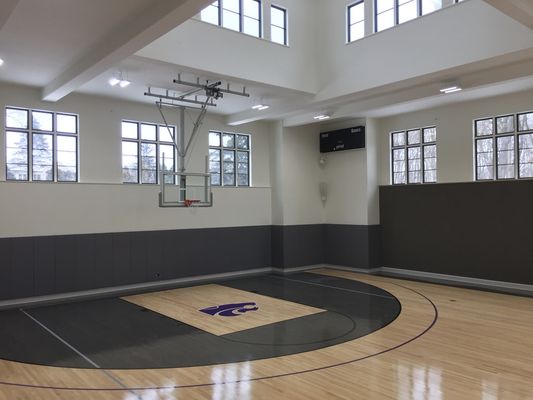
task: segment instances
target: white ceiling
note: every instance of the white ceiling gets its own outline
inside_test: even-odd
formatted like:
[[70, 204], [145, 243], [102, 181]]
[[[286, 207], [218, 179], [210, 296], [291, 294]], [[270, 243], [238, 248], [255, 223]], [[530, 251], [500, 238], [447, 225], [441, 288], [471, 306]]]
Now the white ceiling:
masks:
[[3, 81], [43, 87], [115, 29], [138, 15], [150, 2], [146, 0], [73, 0], [69, 1], [59, 0], [20, 0], [0, 31], [0, 56], [5, 60], [5, 64], [0, 72], [0, 76]]
[[[222, 80], [224, 89], [229, 82], [231, 91], [242, 92], [244, 88], [251, 97], [244, 97], [232, 95], [225, 95], [223, 99], [217, 102], [217, 106], [209, 108], [209, 112], [218, 114], [229, 115], [246, 110], [259, 103], [268, 104], [272, 103], [289, 102], [301, 103], [311, 96], [288, 89], [264, 85], [260, 86], [254, 83], [218, 75], [203, 71], [187, 69], [169, 63], [137, 56], [131, 56], [114, 67], [82, 86], [79, 91], [83, 93], [101, 95], [148, 103], [154, 103], [157, 99], [143, 95], [149, 87], [171, 90], [170, 95], [174, 91], [178, 94], [190, 90], [190, 87], [176, 85], [172, 82], [181, 74], [181, 79], [190, 82], [195, 82], [198, 77], [201, 82]], [[127, 70], [127, 79], [133, 83], [123, 90], [117, 87], [111, 87], [108, 83], [110, 77]], [[163, 93], [160, 89], [157, 93]]]
[[[512, 58], [492, 60], [413, 79], [326, 101], [316, 101], [312, 95], [285, 88], [247, 81], [234, 77], [214, 75], [208, 71], [188, 69], [173, 64], [133, 55], [138, 51], [195, 14], [211, 0], [14, 0], [1, 0], [0, 5], [0, 57], [6, 61], [0, 72], [0, 81], [40, 87], [43, 91], [43, 99], [56, 100], [73, 91], [153, 104], [155, 99], [143, 96], [148, 86], [179, 91], [184, 90], [171, 82], [181, 73], [182, 79], [192, 81], [198, 79], [220, 80], [230, 84], [232, 90], [239, 91], [244, 87], [251, 97], [227, 96], [209, 111], [226, 115], [230, 124], [237, 124], [257, 119], [249, 108], [258, 103], [268, 104], [272, 107], [262, 114], [264, 119], [284, 119], [287, 126], [308, 123], [316, 113], [329, 113], [333, 118], [366, 117], [379, 117], [456, 102], [533, 88], [533, 52], [524, 53]], [[452, 75], [460, 78], [465, 90], [450, 96], [435, 96], [444, 77]], [[498, 0], [499, 8], [526, 26], [530, 20], [521, 21], [515, 10], [526, 7], [529, 0]], [[126, 78], [133, 83], [123, 90], [108, 85], [109, 77], [120, 71], [127, 71]]]
[[533, 29], [533, 1], [529, 0], [486, 0], [486, 2], [490, 4], [504, 13], [510, 16], [519, 22], [525, 25], [531, 29]]

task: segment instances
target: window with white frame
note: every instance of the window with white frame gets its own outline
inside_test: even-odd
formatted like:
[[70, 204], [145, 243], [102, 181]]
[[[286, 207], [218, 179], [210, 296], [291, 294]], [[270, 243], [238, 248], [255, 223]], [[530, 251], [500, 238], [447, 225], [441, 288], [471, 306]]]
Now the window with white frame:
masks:
[[391, 147], [391, 180], [392, 184], [408, 184], [435, 183], [437, 180], [437, 132], [436, 127], [417, 128], [409, 130], [392, 132], [390, 137]]
[[287, 10], [278, 6], [272, 5], [271, 8], [271, 41], [279, 44], [286, 45], [288, 44], [287, 25]]
[[67, 113], [12, 107], [6, 107], [5, 112], [6, 173], [6, 180], [23, 181], [70, 182], [78, 182], [78, 115]]
[[210, 23], [217, 25], [236, 31], [257, 37], [262, 37], [261, 4], [261, 0], [217, 0], [212, 3], [201, 11], [200, 16], [201, 20]]
[[493, 180], [500, 180], [533, 178], [533, 112], [518, 113], [474, 120], [475, 179], [476, 181]]
[[442, 8], [442, 0], [375, 0], [375, 32], [378, 32], [408, 21], [427, 14]]
[[251, 135], [212, 131], [209, 134], [209, 171], [211, 175], [211, 186], [251, 186], [250, 173], [250, 168], [251, 158], [250, 154], [251, 148]]
[[348, 19], [348, 32], [347, 30], [348, 43], [362, 38], [365, 36], [365, 15], [364, 0], [360, 0], [348, 6], [348, 11], [347, 15]]
[[202, 10], [200, 16], [201, 20], [215, 25], [220, 25], [220, 12], [219, 1], [217, 0]]
[[[122, 147], [122, 179], [123, 183], [159, 184], [159, 175], [161, 171], [175, 172], [176, 159], [174, 143], [175, 127], [171, 126], [168, 127], [152, 123], [124, 120], [121, 125]], [[171, 183], [174, 178], [169, 176]]]

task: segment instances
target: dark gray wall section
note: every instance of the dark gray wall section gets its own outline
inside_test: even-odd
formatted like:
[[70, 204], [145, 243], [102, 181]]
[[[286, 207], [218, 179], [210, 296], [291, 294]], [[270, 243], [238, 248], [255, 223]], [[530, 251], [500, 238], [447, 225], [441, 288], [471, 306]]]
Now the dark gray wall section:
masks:
[[327, 264], [360, 268], [374, 268], [379, 266], [380, 262], [380, 226], [376, 225], [372, 226], [356, 225], [345, 225], [329, 224], [325, 226], [325, 259]]
[[273, 266], [282, 269], [326, 263], [351, 267], [366, 268], [377, 266], [379, 258], [379, 226], [328, 225], [317, 224], [312, 225], [242, 227], [112, 233], [0, 239], [0, 300], [46, 295], [212, 274], [248, 270]]
[[0, 298], [8, 298], [12, 296], [11, 285], [11, 270], [12, 266], [11, 245], [11, 239], [0, 239]]
[[533, 284], [533, 188], [533, 181], [506, 181], [502, 182], [486, 182], [407, 186], [384, 186], [380, 188], [380, 213], [382, 232], [383, 265], [388, 267], [527, 284]]
[[266, 226], [242, 227], [116, 233], [38, 237], [12, 238], [0, 239], [0, 300], [69, 292], [154, 281], [269, 267], [271, 266], [271, 226]]
[[325, 263], [324, 250], [324, 225], [319, 224], [313, 225], [272, 226], [272, 255], [273, 267], [280, 268], [290, 268]]
[[379, 265], [380, 242], [379, 244], [380, 230], [379, 226], [318, 224], [312, 225], [272, 226], [272, 256], [273, 266], [279, 268], [291, 268], [324, 263], [357, 268], [371, 268]]

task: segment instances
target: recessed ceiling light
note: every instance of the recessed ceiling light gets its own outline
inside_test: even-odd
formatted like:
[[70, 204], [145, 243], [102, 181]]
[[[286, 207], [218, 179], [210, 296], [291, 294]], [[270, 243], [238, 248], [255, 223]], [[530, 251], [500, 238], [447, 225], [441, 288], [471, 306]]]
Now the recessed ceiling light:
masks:
[[261, 111], [264, 110], [268, 109], [271, 106], [261, 104], [257, 104], [252, 107], [252, 109]]
[[112, 86], [114, 87], [118, 85], [122, 88], [124, 88], [130, 85], [131, 83], [132, 82], [127, 79], [127, 75], [121, 71], [117, 71], [117, 72], [113, 74], [113, 76], [109, 79], [108, 83]]
[[461, 91], [462, 89], [461, 87], [457, 85], [452, 85], [454, 86], [451, 86], [441, 89], [440, 90], [441, 93], [449, 94], [450, 93]]
[[314, 117], [312, 117], [316, 120], [320, 120], [318, 121], [326, 120], [330, 118], [330, 116], [323, 114], [319, 115], [318, 115]]
[[109, 78], [109, 83], [111, 86], [115, 86], [119, 84], [121, 82], [118, 78], [114, 77], [110, 79]]
[[0, 58], [0, 65], [1, 67], [4, 63], [4, 60]]

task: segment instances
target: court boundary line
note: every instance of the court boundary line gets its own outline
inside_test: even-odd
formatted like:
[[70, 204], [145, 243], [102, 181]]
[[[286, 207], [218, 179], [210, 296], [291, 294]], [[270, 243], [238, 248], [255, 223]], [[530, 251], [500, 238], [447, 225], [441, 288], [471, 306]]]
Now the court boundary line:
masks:
[[25, 315], [51, 335], [78, 355], [95, 368], [96, 371], [100, 371], [110, 379], [116, 383], [123, 388], [122, 390], [128, 391], [135, 396], [140, 400], [142, 400], [142, 396], [135, 392], [135, 389], [130, 388], [125, 384], [117, 377], [109, 371], [101, 367], [94, 361], [63, 338], [58, 334], [48, 327], [42, 322], [25, 310], [21, 308], [18, 310]]
[[[317, 286], [329, 288], [347, 292], [356, 293], [383, 298], [398, 301], [398, 299], [392, 295], [389, 296], [372, 293], [350, 289], [339, 287], [313, 282], [306, 281], [297, 279], [292, 279], [287, 277], [275, 276], [268, 276], [268, 278], [279, 279], [302, 283]], [[333, 276], [327, 275], [322, 275], [331, 277]], [[370, 286], [374, 286], [371, 283]]]
[[46, 390], [97, 392], [110, 392], [139, 391], [153, 390], [155, 391], [173, 389], [181, 389], [207, 387], [212, 387], [218, 385], [228, 385], [249, 382], [254, 382], [266, 380], [286, 377], [326, 370], [364, 361], [393, 351], [405, 346], [417, 340], [429, 332], [436, 324], [439, 318], [439, 312], [437, 307], [431, 299], [419, 291], [397, 283], [386, 282], [410, 291], [424, 298], [432, 306], [434, 313], [432, 322], [423, 330], [415, 336], [399, 344], [373, 354], [350, 360], [325, 366], [308, 369], [305, 370], [248, 379], [241, 379], [230, 381], [203, 383], [186, 385], [176, 385], [144, 387], [118, 388], [77, 388], [57, 387], [37, 385], [3, 382], [0, 381], [0, 385], [15, 387], [32, 388]]

